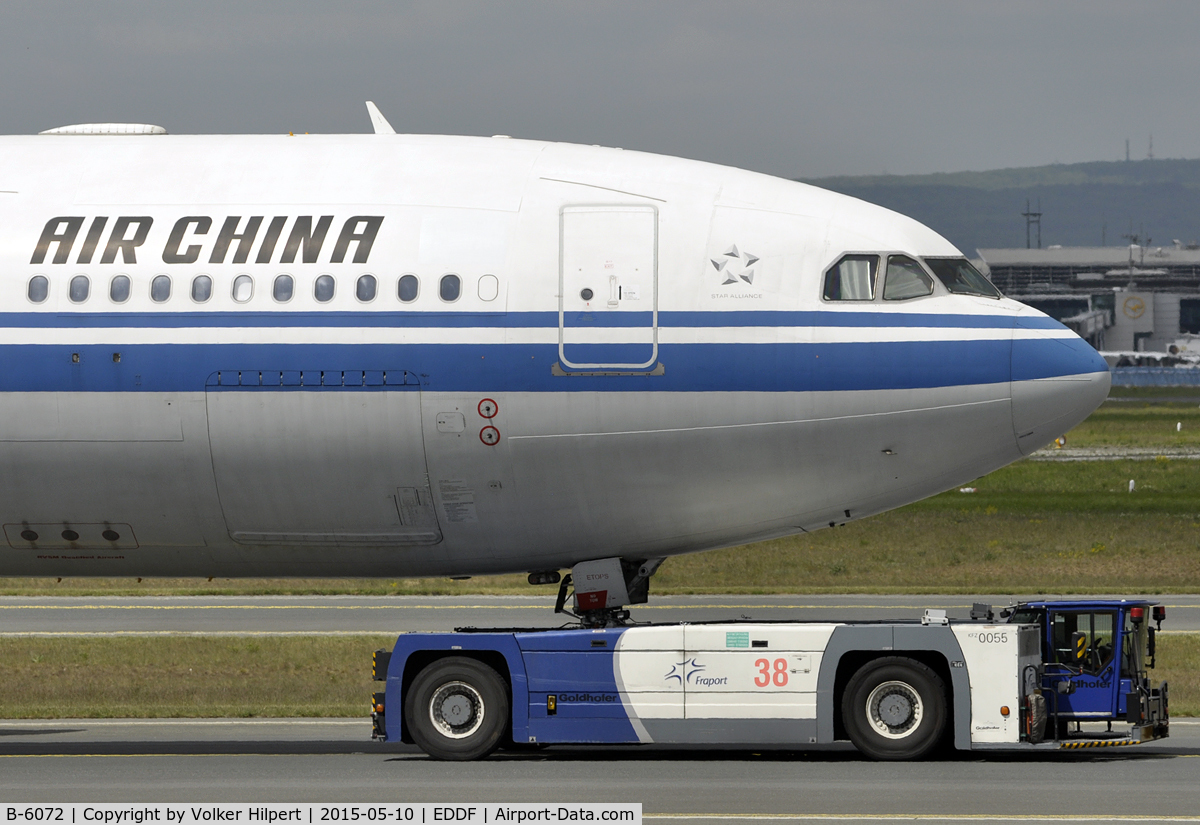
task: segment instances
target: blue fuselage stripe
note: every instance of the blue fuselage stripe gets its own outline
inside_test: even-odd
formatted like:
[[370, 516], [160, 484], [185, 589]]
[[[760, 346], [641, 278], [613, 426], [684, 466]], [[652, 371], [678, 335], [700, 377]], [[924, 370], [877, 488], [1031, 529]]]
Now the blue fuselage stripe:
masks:
[[[665, 344], [658, 347], [662, 376], [555, 376], [550, 368], [558, 359], [557, 346], [545, 344], [251, 344], [57, 345], [13, 345], [0, 347], [0, 392], [43, 391], [149, 391], [158, 392], [201, 391], [218, 370], [372, 370], [405, 371], [418, 375], [425, 390], [446, 392], [705, 391], [757, 391], [762, 392], [909, 389], [985, 384], [1100, 371], [1104, 363], [1097, 358], [1087, 361], [1086, 342], [1054, 339], [1017, 341], [1018, 359], [1009, 340], [796, 344]], [[609, 360], [644, 355], [638, 345], [603, 345], [596, 354]], [[112, 359], [119, 348], [120, 361]]]

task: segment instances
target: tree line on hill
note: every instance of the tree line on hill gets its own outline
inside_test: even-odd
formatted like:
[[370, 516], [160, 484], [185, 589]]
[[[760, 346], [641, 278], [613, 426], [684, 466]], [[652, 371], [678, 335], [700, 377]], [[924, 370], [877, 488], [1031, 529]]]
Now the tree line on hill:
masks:
[[[1036, 211], [1040, 201], [1042, 246], [1124, 246], [1131, 241], [1125, 236], [1136, 234], [1151, 247], [1170, 246], [1177, 240], [1186, 245], [1200, 241], [1200, 160], [1156, 160], [1096, 162], [974, 172], [909, 175], [851, 176], [801, 180], [811, 184], [866, 200], [909, 216], [935, 229], [971, 257], [980, 248], [1023, 248], [1026, 243], [1026, 202]], [[1036, 227], [1030, 233], [1030, 244], [1037, 246]]]

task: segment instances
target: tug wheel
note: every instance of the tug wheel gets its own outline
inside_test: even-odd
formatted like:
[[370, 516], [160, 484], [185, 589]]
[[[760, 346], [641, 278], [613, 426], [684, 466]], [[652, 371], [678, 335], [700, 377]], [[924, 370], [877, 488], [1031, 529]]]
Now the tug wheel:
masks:
[[866, 755], [876, 760], [910, 760], [922, 758], [940, 742], [946, 723], [946, 699], [944, 683], [934, 671], [920, 662], [903, 657], [886, 657], [871, 661], [858, 670], [847, 685], [842, 698], [843, 723], [853, 744]]
[[476, 760], [489, 754], [501, 744], [508, 729], [510, 705], [505, 681], [494, 669], [476, 660], [464, 657], [447, 657], [431, 663], [418, 674], [409, 689], [404, 708], [405, 720], [414, 741], [420, 748], [435, 759], [454, 761]]

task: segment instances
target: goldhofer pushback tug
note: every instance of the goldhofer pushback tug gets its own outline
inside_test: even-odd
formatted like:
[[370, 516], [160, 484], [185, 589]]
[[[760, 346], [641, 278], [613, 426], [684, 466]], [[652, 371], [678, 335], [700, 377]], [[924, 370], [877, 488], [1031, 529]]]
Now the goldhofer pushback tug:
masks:
[[960, 750], [1107, 747], [1135, 744], [1168, 736], [1168, 684], [1152, 685], [1146, 670], [1155, 666], [1155, 632], [1165, 617], [1165, 607], [1145, 600], [1032, 601], [1001, 611], [999, 621], [987, 605], [975, 605], [968, 620], [950, 619], [943, 610], [927, 610], [920, 621], [857, 622], [733, 622], [629, 626], [620, 624], [621, 611], [611, 611], [607, 622], [588, 610], [584, 626], [567, 629], [457, 630], [453, 633], [405, 633], [391, 651], [376, 651], [373, 677], [387, 686], [373, 697], [374, 737], [414, 743], [436, 759], [476, 760], [507, 744], [647, 744], [811, 748], [848, 740], [870, 758], [889, 760], [918, 759], [943, 742]]

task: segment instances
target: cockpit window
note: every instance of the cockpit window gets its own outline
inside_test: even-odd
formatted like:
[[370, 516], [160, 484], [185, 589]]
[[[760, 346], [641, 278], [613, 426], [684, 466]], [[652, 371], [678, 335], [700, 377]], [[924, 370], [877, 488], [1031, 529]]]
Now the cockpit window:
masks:
[[879, 257], [871, 255], [846, 255], [826, 272], [823, 296], [827, 301], [871, 301], [874, 297]]
[[930, 295], [933, 290], [933, 279], [925, 272], [917, 261], [905, 255], [889, 255], [883, 291], [883, 300], [903, 300]]
[[974, 295], [992, 298], [1000, 298], [1001, 294], [992, 283], [969, 262], [964, 258], [926, 258], [925, 262], [950, 293]]

